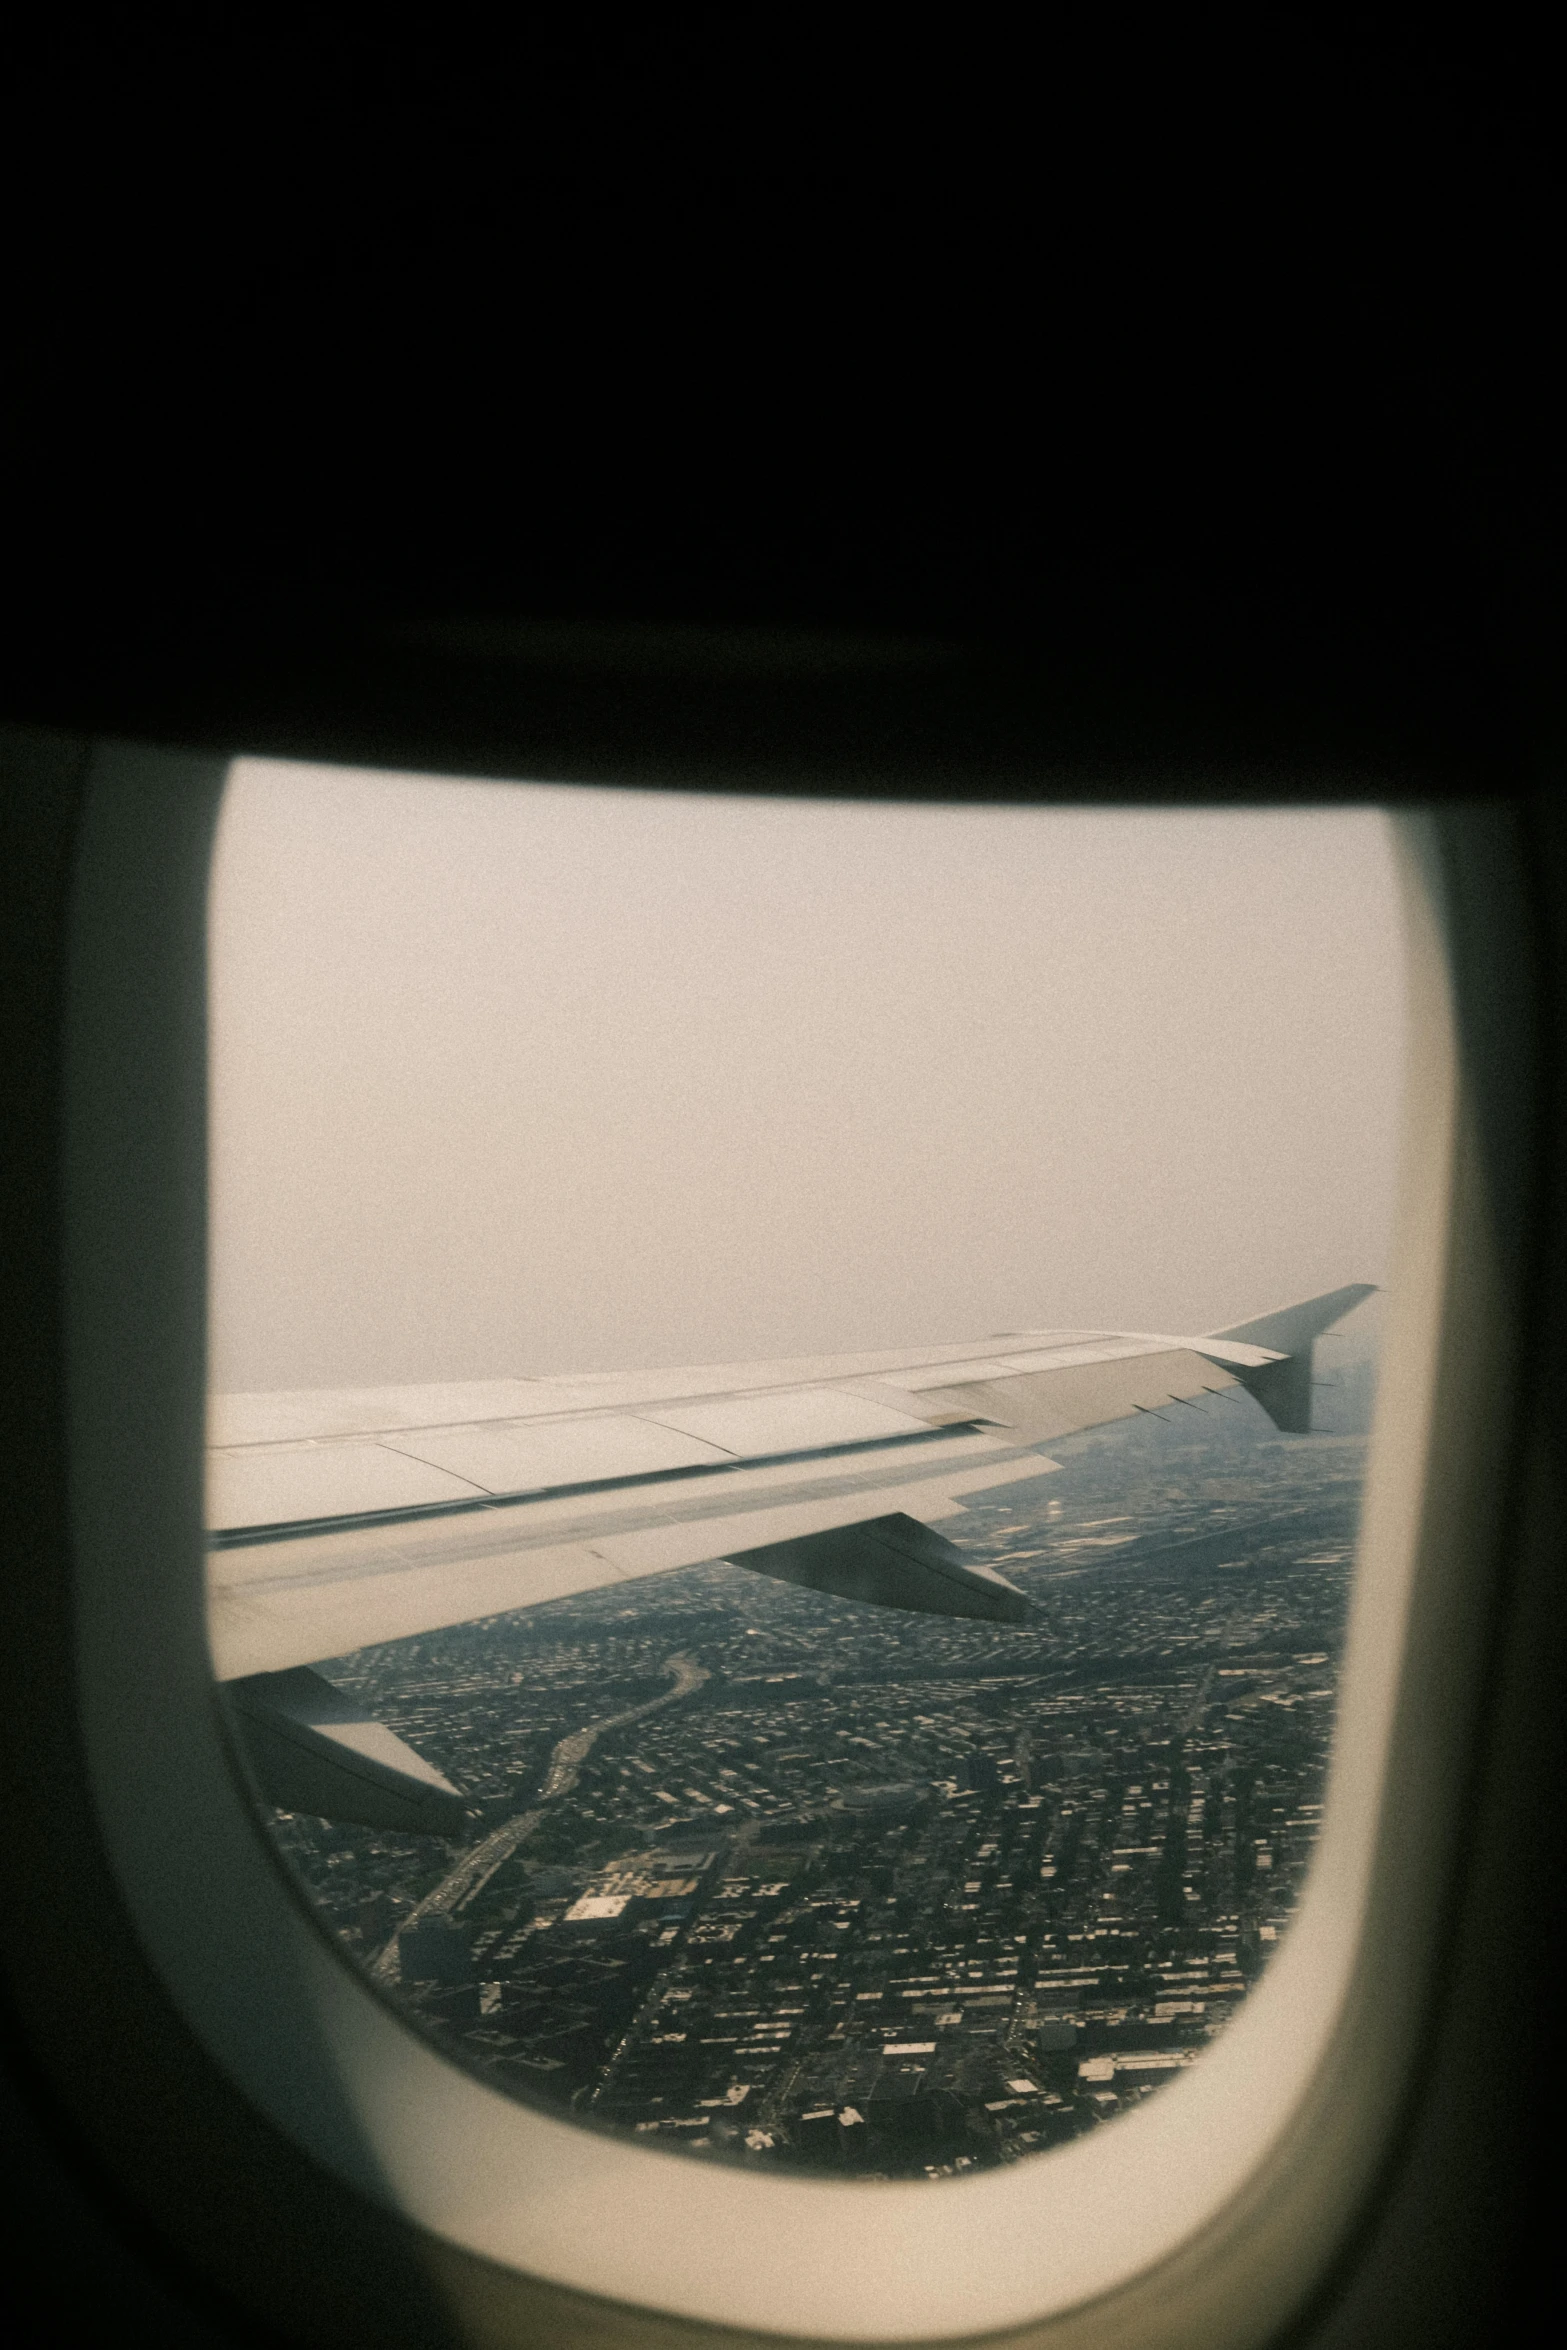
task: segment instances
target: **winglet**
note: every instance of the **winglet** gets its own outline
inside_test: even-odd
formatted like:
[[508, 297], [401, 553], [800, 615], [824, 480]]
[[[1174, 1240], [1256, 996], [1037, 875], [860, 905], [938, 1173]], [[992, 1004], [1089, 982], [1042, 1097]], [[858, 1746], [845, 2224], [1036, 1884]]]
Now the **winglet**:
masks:
[[1284, 1433], [1306, 1433], [1311, 1429], [1313, 1347], [1317, 1337], [1375, 1291], [1377, 1284], [1357, 1283], [1275, 1311], [1238, 1326], [1207, 1334], [1214, 1338], [1264, 1348], [1279, 1359], [1251, 1368], [1227, 1365]]

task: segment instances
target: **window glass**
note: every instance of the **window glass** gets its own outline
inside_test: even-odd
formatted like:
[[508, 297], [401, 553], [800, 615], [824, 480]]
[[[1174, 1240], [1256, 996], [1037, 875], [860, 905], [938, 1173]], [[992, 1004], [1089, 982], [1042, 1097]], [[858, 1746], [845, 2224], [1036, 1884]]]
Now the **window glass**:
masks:
[[[853, 2178], [943, 2178], [1024, 2158], [1097, 2130], [1193, 2065], [1246, 1998], [1306, 1893], [1325, 1793], [1377, 1354], [1378, 1298], [1352, 1299], [1314, 1343], [1257, 1318], [1385, 1272], [1403, 1049], [1401, 934], [1387, 824], [1368, 810], [1247, 813], [893, 807], [476, 784], [240, 762], [228, 786], [212, 880], [212, 1582], [214, 1655], [269, 1837], [326, 1932], [426, 2034], [517, 2097], [705, 2158]], [[832, 1535], [942, 1489], [888, 1572], [917, 1606], [887, 1605]], [[1024, 1597], [934, 1613], [919, 1526]]]

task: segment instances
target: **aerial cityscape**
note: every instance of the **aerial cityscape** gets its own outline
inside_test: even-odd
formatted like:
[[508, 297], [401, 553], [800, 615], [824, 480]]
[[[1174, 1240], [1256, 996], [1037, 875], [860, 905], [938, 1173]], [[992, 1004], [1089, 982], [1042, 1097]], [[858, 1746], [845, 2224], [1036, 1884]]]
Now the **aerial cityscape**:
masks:
[[873, 1608], [715, 1562], [387, 1645], [322, 1665], [465, 1791], [472, 1831], [461, 1845], [272, 1813], [271, 1832], [323, 1924], [390, 1999], [460, 2061], [519, 2098], [596, 2126], [727, 2162], [860, 2178], [936, 2178], [1016, 2160], [1105, 2125], [1197, 2060], [1255, 1983], [1296, 1909], [1322, 1814], [1374, 1380], [1369, 1358], [1336, 1367], [1329, 1354], [1314, 1436], [1281, 1436], [1240, 1389], [1055, 1446], [1055, 1471], [988, 1496], [942, 1530], [1029, 1594], [1032, 1617], [1020, 1628]]

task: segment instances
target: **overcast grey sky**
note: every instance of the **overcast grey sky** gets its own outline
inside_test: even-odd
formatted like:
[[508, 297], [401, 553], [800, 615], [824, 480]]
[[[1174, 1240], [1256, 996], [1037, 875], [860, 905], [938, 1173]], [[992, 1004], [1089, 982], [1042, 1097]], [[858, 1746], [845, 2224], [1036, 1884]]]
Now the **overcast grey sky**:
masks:
[[456, 782], [245, 760], [234, 767], [220, 822], [212, 886], [212, 1382], [219, 1391], [477, 1378], [917, 1344], [1041, 1326], [1209, 1330], [1316, 1291], [1386, 1274], [1403, 1044], [1401, 929], [1389, 827], [1373, 812], [1189, 813], [865, 806]]

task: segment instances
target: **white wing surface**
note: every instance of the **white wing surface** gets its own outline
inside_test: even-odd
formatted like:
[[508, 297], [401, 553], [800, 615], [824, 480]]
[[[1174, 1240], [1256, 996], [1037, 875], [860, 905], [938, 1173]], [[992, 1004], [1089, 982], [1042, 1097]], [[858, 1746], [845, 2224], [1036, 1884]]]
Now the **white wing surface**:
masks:
[[553, 1380], [212, 1398], [207, 1480], [209, 1640], [239, 1749], [263, 1796], [283, 1807], [382, 1827], [460, 1836], [467, 1816], [459, 1790], [311, 1664], [362, 1647], [716, 1559], [875, 1604], [1014, 1623], [1028, 1613], [1023, 1593], [939, 1533], [975, 1494], [1050, 1473], [1039, 1446], [1075, 1432], [1244, 1383], [1282, 1428], [1309, 1427], [1312, 1341], [1369, 1292], [1359, 1284], [1226, 1332], [1194, 1338], [1056, 1330], [898, 1352]]
[[1020, 1594], [946, 1543], [884, 1533], [875, 1574], [849, 1543], [821, 1539], [900, 1518], [923, 1530], [955, 1519], [972, 1495], [1051, 1471], [1036, 1448], [1081, 1430], [1243, 1382], [1280, 1418], [1308, 1392], [1311, 1339], [1368, 1293], [1360, 1284], [1267, 1318], [1272, 1347], [1241, 1331], [1197, 1337], [1056, 1331], [894, 1352], [556, 1380], [213, 1398], [208, 1469], [210, 1639], [220, 1680], [295, 1668], [367, 1645], [721, 1557], [887, 1604], [1012, 1620], [1025, 1612]]

